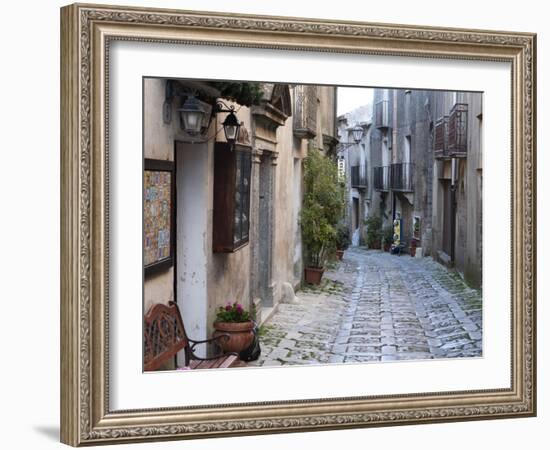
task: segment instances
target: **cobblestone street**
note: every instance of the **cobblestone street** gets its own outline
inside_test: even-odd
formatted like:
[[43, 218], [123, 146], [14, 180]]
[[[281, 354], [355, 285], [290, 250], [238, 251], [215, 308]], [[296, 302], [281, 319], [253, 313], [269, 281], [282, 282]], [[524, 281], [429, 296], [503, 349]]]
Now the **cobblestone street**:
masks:
[[318, 287], [309, 287], [297, 292], [298, 302], [280, 304], [277, 310], [263, 325], [261, 331], [262, 354], [259, 360], [248, 365], [275, 366], [289, 364], [306, 364], [360, 362], [482, 356], [482, 305], [481, 292], [468, 287], [459, 276], [428, 258], [412, 258], [408, 255], [398, 256], [380, 251], [354, 247], [347, 250], [343, 261], [332, 269], [325, 272], [323, 283]]

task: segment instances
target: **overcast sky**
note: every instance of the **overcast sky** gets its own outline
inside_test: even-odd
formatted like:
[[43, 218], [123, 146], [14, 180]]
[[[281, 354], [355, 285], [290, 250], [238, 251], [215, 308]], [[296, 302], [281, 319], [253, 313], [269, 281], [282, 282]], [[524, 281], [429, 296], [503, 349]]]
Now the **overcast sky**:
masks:
[[373, 89], [368, 88], [337, 87], [337, 115], [339, 116], [366, 104], [372, 103], [373, 95]]

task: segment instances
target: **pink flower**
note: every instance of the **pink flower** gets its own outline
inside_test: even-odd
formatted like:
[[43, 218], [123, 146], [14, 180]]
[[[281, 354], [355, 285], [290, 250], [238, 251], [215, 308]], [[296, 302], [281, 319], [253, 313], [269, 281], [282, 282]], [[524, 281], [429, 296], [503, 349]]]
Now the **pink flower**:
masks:
[[236, 306], [236, 312], [240, 314], [243, 312], [243, 308], [241, 304], [237, 303]]

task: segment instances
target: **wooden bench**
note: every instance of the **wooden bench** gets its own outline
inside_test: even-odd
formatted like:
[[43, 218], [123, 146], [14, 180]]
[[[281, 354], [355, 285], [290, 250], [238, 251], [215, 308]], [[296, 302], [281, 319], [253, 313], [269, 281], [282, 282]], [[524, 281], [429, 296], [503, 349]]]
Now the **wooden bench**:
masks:
[[229, 338], [229, 335], [220, 335], [215, 338], [199, 341], [195, 341], [187, 337], [179, 309], [176, 303], [170, 301], [169, 305], [156, 304], [149, 310], [144, 319], [144, 371], [156, 370], [176, 355], [180, 350], [184, 349], [185, 361], [185, 366], [192, 369], [228, 368], [238, 362], [238, 355], [234, 353], [228, 353], [209, 358], [202, 358], [195, 355], [194, 350], [198, 344], [206, 344]]

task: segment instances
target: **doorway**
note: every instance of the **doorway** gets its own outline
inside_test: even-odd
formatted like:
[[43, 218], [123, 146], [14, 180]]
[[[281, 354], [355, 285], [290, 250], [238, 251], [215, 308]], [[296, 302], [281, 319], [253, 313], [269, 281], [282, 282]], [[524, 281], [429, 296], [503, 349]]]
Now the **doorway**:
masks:
[[443, 191], [443, 223], [442, 244], [442, 248], [446, 255], [450, 257], [450, 261], [453, 262], [454, 258], [454, 207], [453, 203], [454, 199], [453, 192], [450, 180], [441, 180]]
[[258, 242], [259, 246], [258, 259], [258, 274], [259, 283], [258, 290], [261, 300], [261, 308], [272, 308], [274, 303], [273, 294], [272, 267], [273, 249], [273, 187], [274, 167], [271, 152], [264, 151], [261, 157], [261, 161], [259, 167], [259, 193]]
[[359, 198], [355, 197], [353, 197], [352, 202], [353, 202], [352, 209], [353, 213], [352, 218], [352, 228], [354, 232], [359, 228], [360, 218]]
[[[208, 216], [209, 194], [208, 184], [204, 182], [207, 178], [211, 160], [206, 143], [195, 144], [176, 142], [175, 149], [176, 171], [176, 254], [175, 290], [177, 302], [180, 309], [186, 330], [193, 339], [202, 340], [207, 338], [208, 297], [207, 293], [208, 263], [207, 247], [204, 230], [208, 229]], [[206, 346], [198, 346], [196, 354], [201, 357], [206, 357]], [[178, 354], [178, 364], [184, 365], [183, 355]]]

